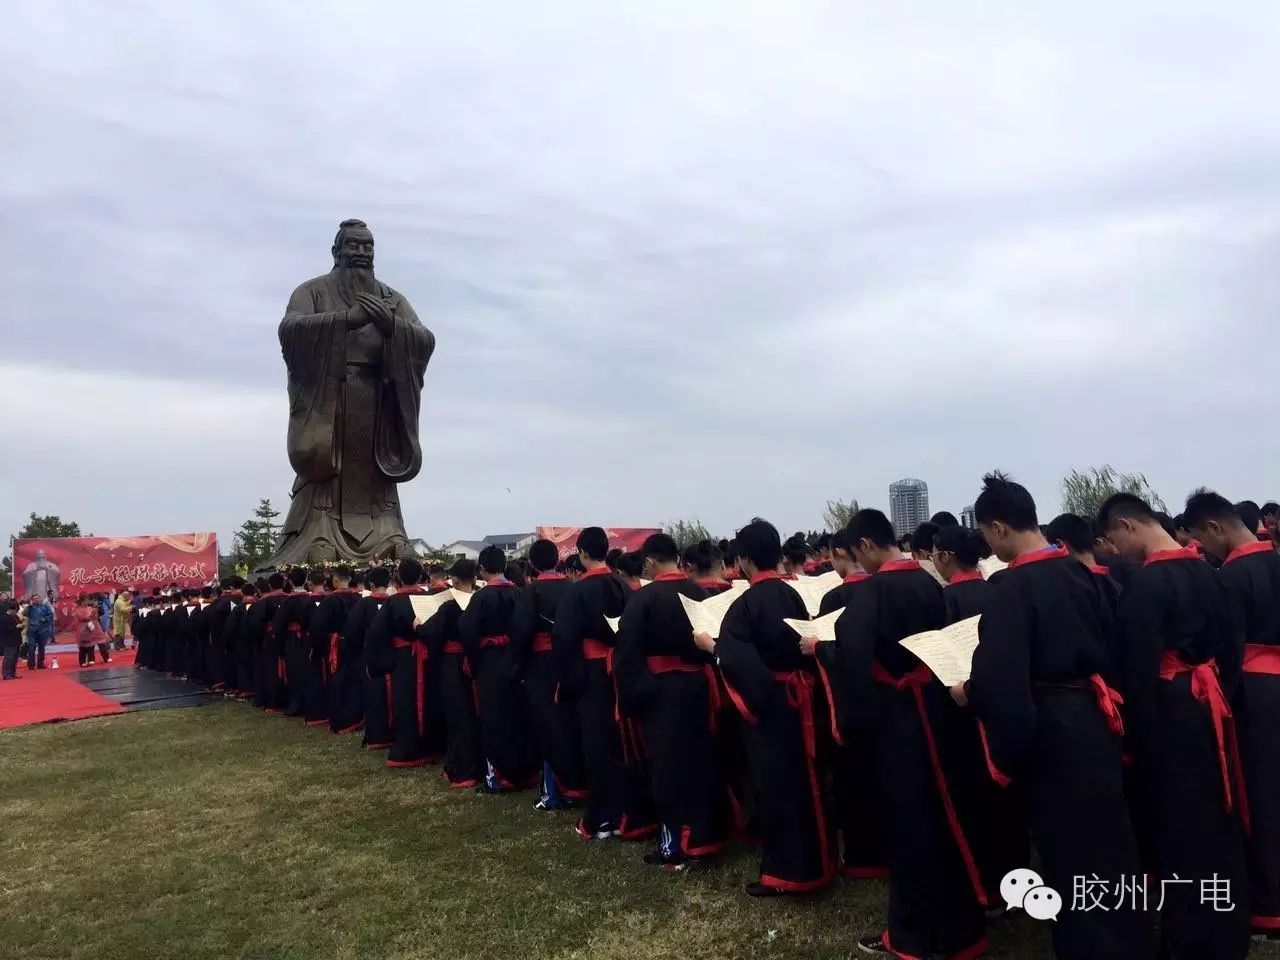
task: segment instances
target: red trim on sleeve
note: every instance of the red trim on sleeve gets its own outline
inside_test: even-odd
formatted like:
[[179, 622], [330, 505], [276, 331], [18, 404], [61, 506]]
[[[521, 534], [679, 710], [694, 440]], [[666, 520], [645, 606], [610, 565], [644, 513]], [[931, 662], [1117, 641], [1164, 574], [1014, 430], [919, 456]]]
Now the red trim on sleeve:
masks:
[[998, 768], [992, 758], [985, 726], [982, 721], [978, 721], [978, 728], [984, 756], [989, 775], [998, 786], [1006, 788], [1011, 785], [1012, 779]]
[[745, 721], [753, 726], [758, 725], [758, 719], [746, 704], [740, 694], [736, 691], [722, 672], [721, 676], [724, 682], [725, 688], [731, 700], [734, 704]]

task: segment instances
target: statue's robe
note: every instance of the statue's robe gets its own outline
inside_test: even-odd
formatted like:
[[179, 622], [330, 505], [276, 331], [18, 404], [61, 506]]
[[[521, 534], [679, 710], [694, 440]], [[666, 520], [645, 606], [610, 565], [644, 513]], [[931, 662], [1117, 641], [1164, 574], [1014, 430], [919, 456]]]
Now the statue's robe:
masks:
[[270, 565], [299, 564], [321, 559], [365, 561], [408, 546], [396, 486], [414, 479], [422, 464], [418, 435], [420, 397], [425, 371], [434, 348], [434, 338], [401, 294], [374, 279], [373, 290], [393, 309], [395, 329], [386, 337], [374, 323], [348, 331], [344, 312], [357, 302], [346, 273], [337, 269], [301, 284], [292, 295], [278, 333], [287, 369], [290, 408], [287, 444], [290, 462], [297, 474], [279, 548]]

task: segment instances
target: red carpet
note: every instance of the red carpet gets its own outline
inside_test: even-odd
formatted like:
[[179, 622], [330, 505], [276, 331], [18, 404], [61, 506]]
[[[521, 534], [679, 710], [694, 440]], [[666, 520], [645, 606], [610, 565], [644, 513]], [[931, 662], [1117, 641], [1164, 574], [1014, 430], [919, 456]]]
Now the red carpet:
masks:
[[[75, 680], [73, 675], [80, 669], [91, 671], [96, 669], [132, 665], [135, 655], [135, 650], [113, 651], [111, 664], [102, 664], [100, 660], [92, 667], [78, 668], [75, 654], [57, 654], [60, 669], [28, 670], [24, 662], [20, 662], [17, 680], [0, 681], [0, 729], [59, 720], [68, 720], [125, 712], [125, 707], [119, 703], [95, 693]], [[46, 664], [52, 663], [53, 655], [46, 653]]]

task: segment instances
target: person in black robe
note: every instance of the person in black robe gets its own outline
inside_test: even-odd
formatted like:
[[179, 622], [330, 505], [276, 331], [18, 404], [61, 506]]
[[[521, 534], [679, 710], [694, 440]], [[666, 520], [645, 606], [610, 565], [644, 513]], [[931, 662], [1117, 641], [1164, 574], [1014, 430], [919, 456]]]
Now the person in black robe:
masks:
[[[1119, 493], [1109, 498], [1100, 509], [1098, 525], [1122, 554], [1142, 565], [1125, 590], [1119, 605], [1120, 692], [1123, 696], [1127, 743], [1138, 788], [1134, 822], [1151, 824], [1154, 859], [1147, 871], [1162, 877], [1220, 878], [1242, 893], [1248, 879], [1240, 820], [1242, 783], [1229, 700], [1239, 677], [1243, 647], [1234, 643], [1213, 571], [1192, 547], [1182, 547], [1163, 528], [1147, 504], [1133, 494]], [[1194, 885], [1171, 889], [1164, 901], [1161, 928], [1165, 955], [1237, 960], [1247, 953], [1250, 940], [1249, 918], [1244, 909], [1225, 912], [1206, 905]]]
[[[1094, 536], [1095, 523], [1070, 513], [1064, 513], [1055, 518], [1044, 530], [1047, 541], [1064, 546], [1075, 559], [1086, 566], [1089, 571], [1099, 577], [1099, 582], [1113, 610], [1118, 607], [1122, 584], [1112, 573], [1112, 569], [1121, 570], [1126, 583], [1138, 567], [1120, 554], [1113, 555], [1111, 566], [1099, 563], [1095, 552], [1097, 541]], [[1114, 548], [1114, 544], [1104, 538], [1109, 550]]]
[[291, 585], [282, 573], [273, 573], [268, 580], [269, 590], [247, 615], [246, 630], [258, 662], [258, 683], [255, 703], [267, 712], [278, 712], [289, 704], [283, 636], [276, 633], [275, 620], [280, 608], [288, 598]]
[[[316, 614], [329, 595], [329, 578], [323, 568], [314, 568], [309, 572], [307, 586], [309, 591], [294, 600], [298, 627], [294, 657], [289, 666], [293, 686], [296, 691], [296, 705], [299, 715], [307, 726], [328, 726], [327, 665], [327, 634], [322, 642], [318, 640], [313, 623]], [[323, 654], [316, 646], [321, 642], [324, 646]]]
[[782, 559], [781, 539], [774, 526], [758, 518], [739, 531], [735, 543], [738, 568], [752, 583], [730, 606], [722, 622], [718, 639], [701, 632], [694, 637], [698, 647], [715, 655], [729, 695], [745, 721], [745, 741], [762, 844], [760, 876], [745, 889], [750, 896], [808, 893], [830, 884], [835, 872], [834, 830], [830, 828], [829, 804], [817, 766], [817, 717], [814, 691], [817, 679], [801, 651], [798, 635], [783, 622], [784, 618], [808, 620], [807, 609], [799, 594], [784, 582], [777, 569]]
[[168, 612], [162, 621], [162, 628], [165, 672], [171, 677], [180, 678], [185, 676], [185, 662], [186, 654], [184, 634], [189, 615], [185, 597], [180, 589], [171, 596], [171, 605]]
[[205, 660], [205, 676], [210, 690], [216, 692], [229, 692], [227, 679], [231, 679], [231, 690], [235, 690], [234, 673], [229, 668], [224, 640], [224, 629], [233, 599], [240, 599], [238, 587], [243, 581], [233, 575], [220, 581], [217, 596], [205, 610], [202, 616], [201, 632], [203, 639], [203, 652]]
[[328, 725], [333, 733], [353, 732], [363, 726], [363, 714], [349, 708], [344, 716], [334, 716], [344, 706], [339, 692], [342, 664], [343, 634], [352, 609], [361, 598], [360, 592], [350, 585], [355, 573], [349, 567], [343, 566], [332, 570], [332, 589], [312, 611], [308, 631], [308, 644], [311, 663], [307, 681], [313, 685], [305, 697], [307, 725]]
[[561, 701], [574, 704], [579, 719], [588, 788], [587, 808], [577, 826], [583, 839], [605, 839], [618, 836], [639, 840], [658, 831], [650, 797], [626, 762], [631, 746], [619, 720], [612, 669], [615, 634], [604, 618], [620, 618], [632, 591], [610, 571], [605, 559], [609, 552], [607, 535], [600, 526], [583, 528], [577, 540], [578, 559], [585, 570], [562, 599], [552, 631], [552, 653]]
[[428, 645], [416, 635], [416, 617], [410, 596], [429, 593], [422, 585], [425, 573], [422, 564], [417, 559], [407, 558], [398, 563], [397, 576], [400, 587], [385, 603], [375, 617], [368, 633], [367, 645], [374, 650], [390, 653], [390, 663], [393, 741], [385, 765], [391, 768], [411, 768], [439, 762], [444, 752], [443, 715], [439, 704], [430, 700]]
[[670, 536], [660, 533], [649, 536], [642, 545], [643, 572], [652, 581], [638, 591], [625, 608], [616, 638], [615, 666], [620, 714], [640, 720], [648, 756], [649, 782], [660, 822], [658, 849], [644, 856], [645, 863], [680, 870], [689, 862], [720, 852], [727, 842], [730, 822], [728, 797], [719, 775], [715, 737], [719, 688], [711, 657], [696, 647], [680, 596], [702, 602], [708, 595], [679, 570], [679, 548]]
[[1249, 900], [1252, 929], [1259, 938], [1280, 939], [1280, 750], [1276, 750], [1280, 735], [1280, 558], [1270, 544], [1256, 539], [1228, 500], [1215, 493], [1199, 489], [1188, 499], [1184, 515], [1188, 527], [1209, 554], [1224, 559], [1215, 576], [1222, 592], [1231, 638], [1241, 658], [1240, 674], [1231, 706], [1245, 782], [1245, 804], [1249, 820], [1246, 850], [1249, 874]]
[[135, 667], [142, 669], [150, 669], [152, 652], [151, 629], [148, 619], [156, 613], [153, 598], [145, 597], [135, 606], [131, 631], [134, 638], [135, 652]]
[[491, 545], [480, 552], [478, 574], [487, 586], [477, 592], [461, 616], [458, 629], [460, 642], [473, 669], [473, 680], [478, 704], [486, 769], [485, 782], [476, 790], [490, 794], [527, 789], [537, 781], [540, 764], [535, 744], [529, 729], [529, 713], [518, 662], [514, 661], [510, 646], [513, 615], [518, 601], [518, 589], [505, 577], [506, 557], [500, 548]]
[[717, 544], [710, 540], [703, 540], [685, 548], [681, 558], [681, 567], [690, 578], [710, 596], [730, 589], [731, 585], [725, 576], [725, 559]]
[[203, 659], [199, 641], [198, 629], [201, 615], [201, 591], [197, 588], [192, 588], [183, 591], [182, 615], [175, 619], [175, 628], [178, 638], [180, 677], [194, 683], [199, 683]]
[[558, 559], [557, 547], [550, 540], [540, 539], [531, 545], [528, 558], [535, 576], [520, 593], [512, 619], [510, 657], [525, 682], [531, 721], [543, 762], [540, 796], [534, 807], [540, 811], [567, 808], [587, 796], [580, 730], [574, 705], [557, 699], [556, 677], [551, 654], [551, 633], [560, 603], [570, 587], [565, 575], [555, 572]]
[[989, 585], [978, 566], [981, 555], [982, 538], [980, 533], [955, 525], [941, 528], [934, 534], [932, 559], [939, 574], [947, 584], [943, 591], [947, 624], [953, 623], [982, 614]]
[[[989, 902], [971, 829], [978, 803], [978, 760], [968, 748], [972, 719], [962, 715], [926, 666], [898, 643], [906, 637], [945, 626], [946, 606], [941, 587], [916, 559], [905, 557], [896, 545], [892, 525], [881, 511], [863, 508], [851, 520], [845, 532], [858, 565], [873, 576], [856, 587], [837, 625], [835, 648], [831, 655], [837, 699], [851, 705], [845, 712], [853, 732], [869, 726], [879, 728], [882, 785], [887, 816], [890, 873], [887, 929], [858, 940], [863, 952], [920, 956], [975, 956], [985, 948], [983, 907]], [[932, 532], [927, 541], [916, 539], [913, 549], [932, 555]]]
[[228, 685], [234, 676], [234, 689], [227, 689], [227, 695], [240, 699], [249, 699], [256, 688], [256, 679], [254, 673], [254, 663], [248, 652], [245, 625], [248, 610], [258, 599], [259, 591], [256, 584], [241, 581], [239, 589], [233, 590], [222, 630], [222, 644], [227, 651], [228, 673]]
[[[308, 592], [309, 571], [301, 567], [290, 569], [287, 575], [291, 590], [289, 595], [277, 605], [272, 622], [272, 635], [276, 640], [283, 663], [283, 681], [288, 691], [283, 712], [288, 717], [303, 717], [305, 710], [304, 705], [307, 650], [305, 640], [311, 609], [319, 601]], [[317, 570], [322, 582], [323, 573]]]
[[[360, 686], [360, 697], [364, 720], [363, 746], [370, 750], [389, 749], [394, 740], [391, 672], [394, 666], [394, 658], [390, 647], [376, 649], [370, 645], [370, 628], [388, 598], [392, 578], [389, 569], [375, 566], [368, 572], [365, 585], [370, 594], [356, 603], [352, 610], [344, 631], [344, 648], [351, 653], [343, 662], [354, 667]], [[344, 678], [348, 671], [343, 667]]]
[[[446, 782], [455, 789], [478, 788], [485, 779], [486, 770], [472, 666], [459, 638], [459, 627], [462, 611], [456, 599], [443, 604], [432, 618], [417, 628], [417, 636], [428, 644], [430, 650], [440, 650], [440, 697], [445, 715], [448, 737], [442, 769]], [[476, 565], [474, 561], [460, 559], [449, 570], [454, 590], [465, 595], [475, 593]]]
[[[827, 753], [834, 799], [833, 813], [840, 839], [840, 874], [852, 878], [888, 878], [888, 848], [881, 791], [866, 789], [866, 772], [880, 769], [879, 732], [871, 728], [857, 729], [840, 718], [846, 709], [838, 698], [839, 677], [831, 678], [836, 666], [832, 645], [816, 645], [814, 637], [801, 640], [802, 652], [813, 654], [823, 688], [829, 738]], [[845, 532], [840, 531], [829, 538], [833, 568], [843, 580], [825, 594], [820, 602], [819, 617], [845, 609], [858, 585], [871, 578], [857, 563]]]
[[[984, 477], [984, 490], [974, 504], [980, 529], [995, 554], [1009, 565], [987, 599], [969, 681], [951, 689], [957, 703], [970, 705], [979, 721], [990, 774], [1000, 784], [1024, 780], [1029, 824], [1040, 857], [1043, 882], [1066, 898], [1077, 877], [1141, 877], [1143, 872], [1122, 786], [1122, 723], [1116, 694], [1115, 625], [1111, 607], [1098, 579], [1063, 548], [1050, 545], [1040, 531], [1034, 501], [1026, 489], [997, 473]], [[1129, 960], [1149, 956], [1148, 922], [1140, 910], [1083, 911], [1063, 909], [1052, 928], [1055, 955], [1063, 960]]]

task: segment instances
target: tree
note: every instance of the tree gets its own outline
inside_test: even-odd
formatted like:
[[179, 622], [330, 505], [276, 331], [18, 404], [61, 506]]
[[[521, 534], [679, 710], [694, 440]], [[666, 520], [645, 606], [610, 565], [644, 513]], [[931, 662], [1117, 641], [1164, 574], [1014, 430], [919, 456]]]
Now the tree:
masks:
[[1083, 472], [1074, 470], [1062, 480], [1062, 510], [1091, 520], [1096, 517], [1103, 502], [1115, 493], [1128, 493], [1136, 495], [1146, 501], [1153, 510], [1166, 511], [1166, 506], [1163, 500], [1151, 487], [1145, 476], [1141, 473], [1129, 474], [1121, 473], [1108, 464], [1100, 468], [1091, 468]]
[[856, 499], [847, 502], [837, 499], [828, 500], [823, 513], [823, 520], [825, 528], [828, 532], [838, 532], [844, 530], [852, 516], [858, 512], [860, 508]]
[[[79, 525], [73, 522], [65, 522], [55, 515], [38, 515], [33, 512], [29, 517], [28, 521], [15, 537], [9, 537], [9, 546], [11, 552], [16, 539], [44, 539], [82, 536]], [[13, 585], [12, 555], [4, 557], [0, 569], [0, 592], [11, 592]]]
[[244, 522], [234, 536], [230, 558], [232, 568], [242, 573], [250, 572], [264, 565], [274, 552], [281, 525], [276, 523], [279, 513], [272, 506], [270, 500], [265, 498], [260, 500], [252, 518]]
[[672, 537], [681, 551], [704, 540], [714, 541], [716, 539], [699, 519], [671, 521], [663, 524], [662, 531]]

